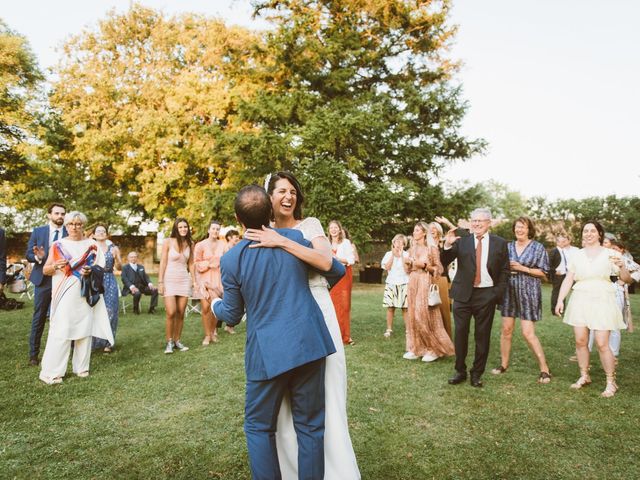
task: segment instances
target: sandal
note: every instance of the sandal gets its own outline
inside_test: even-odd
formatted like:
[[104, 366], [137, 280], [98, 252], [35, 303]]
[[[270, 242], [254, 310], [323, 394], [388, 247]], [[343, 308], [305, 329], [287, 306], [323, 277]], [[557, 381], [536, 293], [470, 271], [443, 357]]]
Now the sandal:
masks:
[[393, 331], [391, 329], [387, 329], [384, 334], [385, 339], [386, 338], [390, 338], [391, 335]]
[[592, 383], [591, 379], [588, 373], [583, 373], [579, 379], [573, 384], [572, 383], [571, 388], [575, 389], [579, 389]]
[[491, 373], [495, 375], [500, 375], [506, 372], [508, 367], [503, 367], [501, 364], [500, 366], [495, 368], [491, 370]]
[[607, 381], [605, 390], [600, 395], [605, 398], [610, 398], [614, 396], [618, 390], [617, 384], [615, 380], [615, 371], [612, 375], [607, 375]]
[[550, 383], [552, 377], [550, 373], [550, 372], [541, 371], [538, 379], [538, 383], [542, 384], [546, 384]]
[[112, 348], [107, 346], [103, 350], [104, 353], [112, 353]]
[[211, 336], [211, 342], [213, 343], [217, 343], [218, 341], [218, 335], [216, 334]]

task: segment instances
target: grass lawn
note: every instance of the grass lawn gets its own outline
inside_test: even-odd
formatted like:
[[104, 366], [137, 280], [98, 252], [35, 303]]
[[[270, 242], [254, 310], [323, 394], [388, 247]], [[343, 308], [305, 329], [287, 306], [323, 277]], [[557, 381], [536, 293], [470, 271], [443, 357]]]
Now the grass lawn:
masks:
[[[576, 392], [568, 387], [579, 377], [577, 364], [567, 361], [573, 350], [573, 330], [549, 315], [549, 289], [545, 289], [544, 318], [537, 329], [554, 376], [551, 385], [537, 385], [538, 368], [519, 333], [514, 338], [512, 362], [507, 374], [497, 377], [485, 373], [483, 389], [447, 385], [447, 379], [453, 372], [453, 358], [430, 363], [403, 360], [404, 334], [398, 312], [393, 337], [385, 341], [381, 285], [356, 285], [353, 295], [352, 335], [357, 345], [347, 348], [351, 434], [363, 479], [557, 479], [640, 479], [640, 394], [640, 334], [623, 333], [621, 360], [618, 369], [619, 393], [612, 399], [599, 398], [606, 382], [596, 354], [592, 355], [592, 385]], [[37, 379], [39, 369], [28, 366], [28, 340], [32, 307], [30, 303], [22, 311], [0, 312], [0, 389], [0, 478], [36, 479], [40, 478], [191, 479], [209, 478], [246, 479], [250, 477], [243, 429], [244, 375], [243, 363], [244, 325], [234, 337], [222, 332], [220, 343], [203, 348], [200, 318], [191, 314], [186, 322], [182, 341], [192, 348], [186, 353], [163, 354], [164, 313], [121, 316], [115, 352], [110, 355], [96, 353], [91, 360], [91, 376], [84, 380], [69, 374], [62, 385], [46, 386]], [[499, 364], [499, 314], [495, 319], [489, 369]], [[633, 295], [632, 308], [640, 318], [640, 295]]]

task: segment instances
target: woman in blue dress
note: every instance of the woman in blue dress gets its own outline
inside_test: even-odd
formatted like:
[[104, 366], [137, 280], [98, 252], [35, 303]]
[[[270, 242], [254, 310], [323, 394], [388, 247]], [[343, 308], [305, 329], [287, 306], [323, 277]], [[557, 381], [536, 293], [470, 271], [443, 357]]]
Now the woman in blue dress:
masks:
[[522, 334], [537, 360], [540, 372], [538, 383], [549, 383], [551, 379], [550, 373], [542, 346], [535, 332], [535, 323], [542, 318], [542, 304], [541, 281], [549, 271], [549, 261], [547, 253], [543, 245], [533, 239], [535, 232], [535, 227], [532, 220], [524, 216], [516, 219], [513, 224], [512, 229], [516, 239], [508, 244], [511, 273], [501, 306], [502, 319], [501, 342], [501, 364], [492, 370], [492, 374], [501, 375], [508, 369], [512, 342], [512, 338], [516, 317], [520, 319]]
[[[94, 229], [93, 238], [94, 238], [105, 257], [104, 278], [104, 299], [108, 313], [109, 321], [115, 343], [116, 332], [118, 324], [119, 304], [119, 295], [117, 282], [114, 273], [114, 265], [119, 271], [121, 268], [121, 259], [120, 252], [117, 246], [108, 239], [108, 231], [106, 225], [102, 224], [98, 224]], [[93, 337], [92, 349], [102, 349], [106, 353], [111, 353], [114, 346], [106, 340]]]

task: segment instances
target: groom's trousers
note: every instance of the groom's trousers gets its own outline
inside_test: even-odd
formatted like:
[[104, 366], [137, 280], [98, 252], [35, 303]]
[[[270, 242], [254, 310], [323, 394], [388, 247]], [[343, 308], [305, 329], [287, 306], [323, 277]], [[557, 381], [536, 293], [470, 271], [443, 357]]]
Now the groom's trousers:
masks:
[[298, 465], [299, 479], [322, 480], [324, 476], [324, 447], [325, 393], [324, 388], [325, 358], [295, 368], [272, 379], [263, 381], [247, 381], [245, 413], [245, 432], [253, 480], [277, 480], [281, 478], [275, 438], [278, 414], [285, 392], [290, 393], [292, 414], [298, 442]]

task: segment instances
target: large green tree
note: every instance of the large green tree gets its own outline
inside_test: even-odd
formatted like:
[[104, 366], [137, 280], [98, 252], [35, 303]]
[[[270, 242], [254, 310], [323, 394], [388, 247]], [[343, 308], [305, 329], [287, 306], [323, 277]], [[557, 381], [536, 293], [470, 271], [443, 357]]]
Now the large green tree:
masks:
[[275, 28], [266, 34], [265, 46], [256, 71], [257, 81], [265, 86], [255, 96], [240, 105], [242, 118], [255, 127], [242, 133], [227, 146], [232, 155], [242, 158], [250, 176], [259, 177], [277, 168], [289, 169], [300, 175], [309, 194], [309, 211], [325, 221], [332, 217], [341, 218], [360, 241], [366, 239], [370, 233], [378, 237], [390, 236], [390, 229], [404, 228], [412, 221], [447, 211], [448, 200], [438, 185], [437, 174], [448, 162], [465, 159], [483, 149], [483, 141], [466, 139], [460, 133], [460, 126], [466, 107], [454, 78], [457, 65], [445, 57], [455, 29], [448, 24], [449, 2], [393, 0], [273, 0], [254, 2], [257, 14], [269, 20]]
[[34, 121], [34, 108], [32, 104], [36, 99], [39, 84], [43, 77], [39, 69], [35, 58], [25, 38], [13, 31], [0, 19], [0, 181], [0, 195], [5, 199], [4, 204], [11, 204], [11, 200], [15, 183], [20, 182], [28, 169], [28, 164], [24, 149], [26, 143], [30, 136]]

